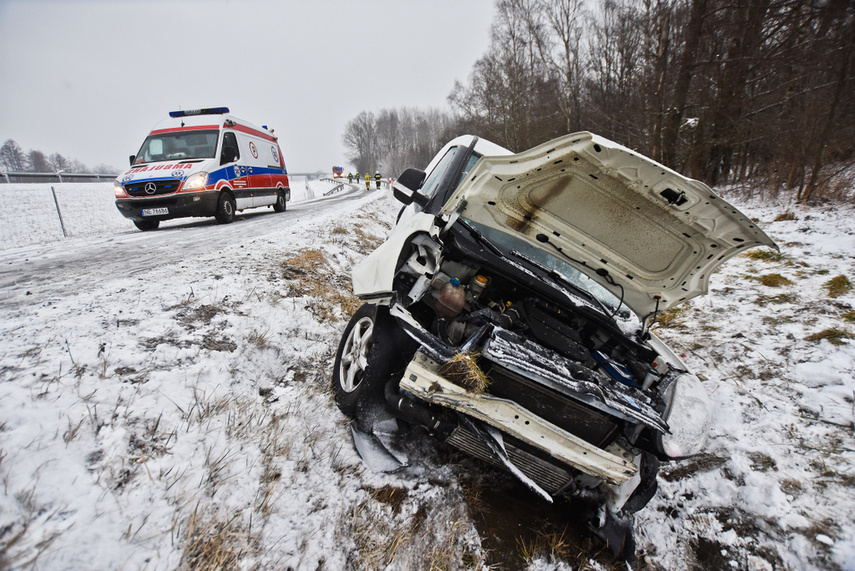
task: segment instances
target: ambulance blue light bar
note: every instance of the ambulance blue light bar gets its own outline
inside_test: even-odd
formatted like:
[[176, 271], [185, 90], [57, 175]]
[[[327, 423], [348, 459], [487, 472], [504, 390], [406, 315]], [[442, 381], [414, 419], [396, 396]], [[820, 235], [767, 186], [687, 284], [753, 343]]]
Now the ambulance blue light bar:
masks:
[[193, 110], [182, 110], [169, 112], [169, 116], [174, 118], [188, 116], [215, 114], [224, 114], [229, 113], [229, 109], [226, 107], [217, 107], [215, 108], [208, 108]]

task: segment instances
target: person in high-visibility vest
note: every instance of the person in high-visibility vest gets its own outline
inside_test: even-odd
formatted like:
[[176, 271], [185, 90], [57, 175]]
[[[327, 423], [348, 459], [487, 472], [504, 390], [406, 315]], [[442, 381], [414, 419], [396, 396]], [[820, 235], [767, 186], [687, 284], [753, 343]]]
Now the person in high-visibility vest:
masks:
[[381, 176], [379, 172], [380, 171], [376, 171], [374, 176], [376, 185], [376, 188], [378, 189], [380, 188]]
[[351, 183], [353, 182], [353, 174], [350, 172], [348, 172], [347, 179], [348, 177], [348, 182]]
[[366, 190], [370, 190], [370, 184], [371, 178], [369, 174], [369, 173], [366, 172], [365, 176], [365, 180]]

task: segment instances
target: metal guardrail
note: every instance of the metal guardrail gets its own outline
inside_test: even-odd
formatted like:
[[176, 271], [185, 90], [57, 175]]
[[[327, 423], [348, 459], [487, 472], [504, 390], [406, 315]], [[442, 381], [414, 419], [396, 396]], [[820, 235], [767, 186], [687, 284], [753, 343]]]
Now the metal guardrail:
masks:
[[344, 183], [340, 183], [335, 186], [335, 187], [328, 191], [324, 193], [323, 192], [323, 196], [328, 196], [340, 191], [345, 187]]
[[0, 172], [3, 176], [2, 181], [6, 183], [17, 182], [26, 182], [21, 180], [10, 180], [13, 179], [43, 179], [35, 182], [51, 182], [56, 181], [61, 182], [68, 182], [68, 179], [82, 179], [99, 181], [103, 179], [111, 180], [116, 178], [117, 174], [93, 173], [67, 173], [63, 172], [47, 173], [25, 172], [18, 172], [12, 171], [10, 172]]

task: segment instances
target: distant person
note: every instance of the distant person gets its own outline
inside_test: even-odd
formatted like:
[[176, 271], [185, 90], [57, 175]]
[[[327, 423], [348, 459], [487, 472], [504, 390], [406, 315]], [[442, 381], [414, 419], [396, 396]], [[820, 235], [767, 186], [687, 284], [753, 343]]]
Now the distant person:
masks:
[[353, 176], [351, 172], [349, 172], [347, 176], [349, 184], [353, 182]]
[[371, 178], [368, 172], [365, 175], [365, 182], [366, 190], [370, 190], [370, 186]]
[[376, 171], [374, 176], [376, 185], [376, 189], [380, 189], [381, 179], [381, 174], [377, 171]]

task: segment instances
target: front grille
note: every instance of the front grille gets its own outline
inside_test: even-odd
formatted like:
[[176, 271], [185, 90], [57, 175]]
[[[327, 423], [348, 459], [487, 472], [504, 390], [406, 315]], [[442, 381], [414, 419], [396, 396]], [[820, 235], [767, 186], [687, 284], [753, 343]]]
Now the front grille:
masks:
[[[511, 444], [509, 436], [504, 435], [504, 444], [510, 461], [516, 466], [528, 477], [549, 493], [554, 495], [566, 489], [572, 482], [572, 477], [570, 473], [562, 468], [539, 458]], [[470, 431], [461, 427], [457, 427], [445, 442], [464, 452], [500, 468], [505, 468], [501, 461], [497, 459], [481, 440]]]
[[[177, 191], [181, 182], [180, 180], [175, 180], [170, 179], [166, 180], [161, 180], [141, 182], [127, 183], [123, 186], [130, 196], [137, 197], [153, 196], [173, 193]], [[148, 190], [145, 189], [148, 185]], [[152, 184], [154, 188], [151, 188]]]

